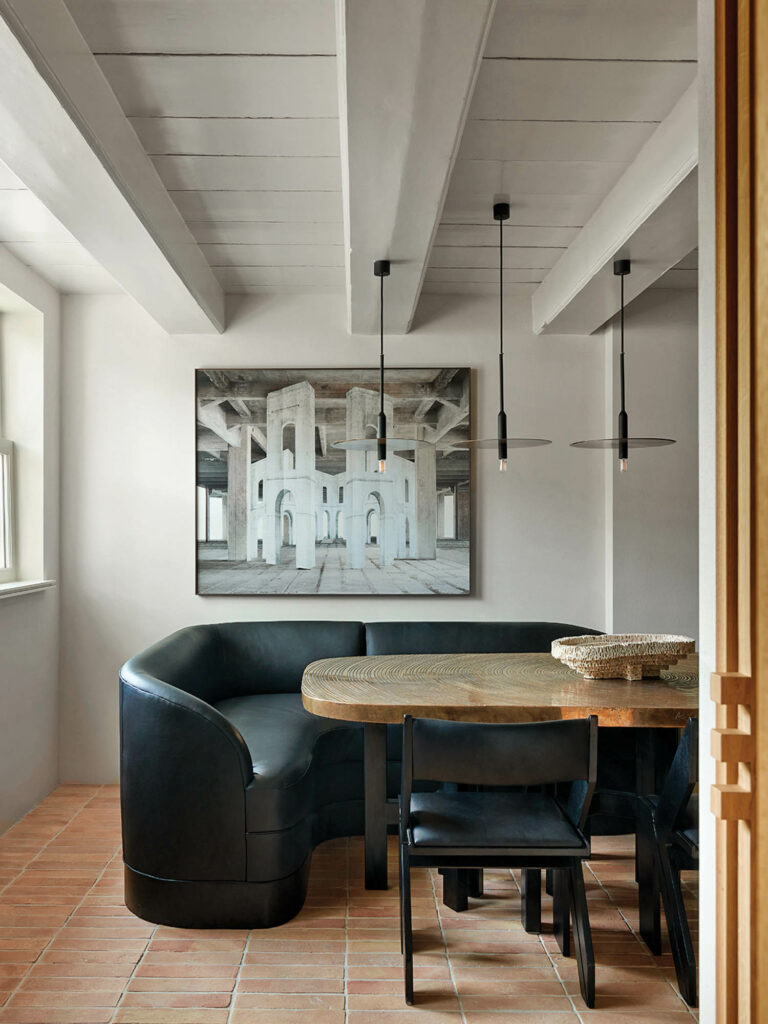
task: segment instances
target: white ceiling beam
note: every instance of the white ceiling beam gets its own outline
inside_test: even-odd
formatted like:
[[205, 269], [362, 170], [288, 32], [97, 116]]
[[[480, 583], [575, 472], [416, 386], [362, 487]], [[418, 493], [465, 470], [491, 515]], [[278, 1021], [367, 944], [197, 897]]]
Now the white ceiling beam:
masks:
[[62, 0], [0, 0], [0, 158], [129, 294], [169, 333], [210, 333], [224, 328], [224, 294], [219, 284], [132, 129], [96, 61]]
[[373, 334], [378, 330], [378, 286], [373, 274], [374, 259], [390, 258], [393, 267], [386, 288], [386, 331], [401, 334], [409, 330], [419, 297], [434, 234], [437, 229], [494, 10], [494, 0], [337, 0], [337, 42], [345, 235], [348, 327], [351, 333]]
[[591, 334], [619, 311], [619, 291], [612, 270], [613, 258], [632, 258], [632, 274], [625, 280], [626, 302], [636, 297], [697, 246], [697, 165], [698, 161], [697, 96], [695, 80], [665, 119], [661, 122], [634, 160], [532, 295], [533, 328], [536, 333]]

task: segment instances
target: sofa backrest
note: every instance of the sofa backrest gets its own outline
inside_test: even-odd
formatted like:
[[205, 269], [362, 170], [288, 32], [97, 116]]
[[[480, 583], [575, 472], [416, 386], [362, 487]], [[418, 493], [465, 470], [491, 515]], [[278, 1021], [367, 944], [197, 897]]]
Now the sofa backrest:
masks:
[[516, 622], [454, 621], [427, 622], [403, 621], [365, 623], [366, 655], [466, 653], [526, 653], [549, 652], [553, 640], [566, 636], [595, 635], [600, 632], [590, 628], [569, 624], [536, 621], [532, 622]]
[[228, 697], [259, 693], [300, 692], [303, 672], [308, 664], [319, 659], [334, 657], [359, 656], [365, 653], [364, 626], [359, 622], [335, 621], [270, 621], [266, 622], [243, 622], [219, 624], [222, 654], [221, 663], [222, 683]]
[[323, 658], [383, 654], [488, 653], [547, 652], [555, 638], [598, 632], [594, 630], [570, 624], [541, 622], [380, 622], [370, 623], [310, 620], [219, 623], [187, 627], [165, 638], [127, 662], [120, 673], [127, 683], [142, 686], [142, 678], [156, 678], [211, 704], [230, 697], [261, 693], [299, 692], [304, 670], [309, 663]]

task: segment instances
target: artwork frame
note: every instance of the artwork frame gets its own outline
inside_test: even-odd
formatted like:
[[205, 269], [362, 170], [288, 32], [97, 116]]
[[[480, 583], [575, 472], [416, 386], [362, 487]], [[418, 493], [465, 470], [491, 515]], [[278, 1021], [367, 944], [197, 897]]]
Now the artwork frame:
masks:
[[304, 595], [341, 596], [468, 596], [471, 592], [471, 459], [468, 451], [452, 446], [470, 435], [470, 367], [388, 367], [384, 404], [392, 436], [416, 437], [433, 442], [413, 453], [391, 453], [383, 476], [373, 469], [375, 453], [341, 451], [334, 442], [348, 436], [373, 436], [379, 404], [378, 368], [315, 368], [195, 369], [196, 443], [196, 594], [201, 595], [293, 596]]

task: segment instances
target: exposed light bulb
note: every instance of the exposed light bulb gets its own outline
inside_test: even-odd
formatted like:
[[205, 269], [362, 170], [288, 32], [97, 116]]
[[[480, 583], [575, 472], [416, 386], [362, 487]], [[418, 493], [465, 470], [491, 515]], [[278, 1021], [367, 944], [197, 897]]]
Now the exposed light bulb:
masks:
[[386, 466], [386, 461], [384, 460], [380, 460], [378, 464], [378, 472], [383, 474], [384, 472], [385, 474]]
[[503, 458], [499, 460], [499, 468], [500, 472], [507, 472], [507, 458]]
[[628, 462], [627, 458], [623, 458], [619, 460], [619, 464], [620, 472], [626, 472], [628, 467]]

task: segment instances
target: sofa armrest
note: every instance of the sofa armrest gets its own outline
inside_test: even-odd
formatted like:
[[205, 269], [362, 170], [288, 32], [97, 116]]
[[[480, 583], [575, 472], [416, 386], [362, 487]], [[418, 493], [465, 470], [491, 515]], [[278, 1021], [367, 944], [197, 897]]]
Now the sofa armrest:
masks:
[[124, 862], [134, 870], [157, 877], [181, 880], [242, 880], [246, 879], [245, 788], [253, 778], [251, 755], [240, 733], [215, 709], [198, 698], [144, 672], [137, 672], [125, 665], [120, 677], [121, 790]]

